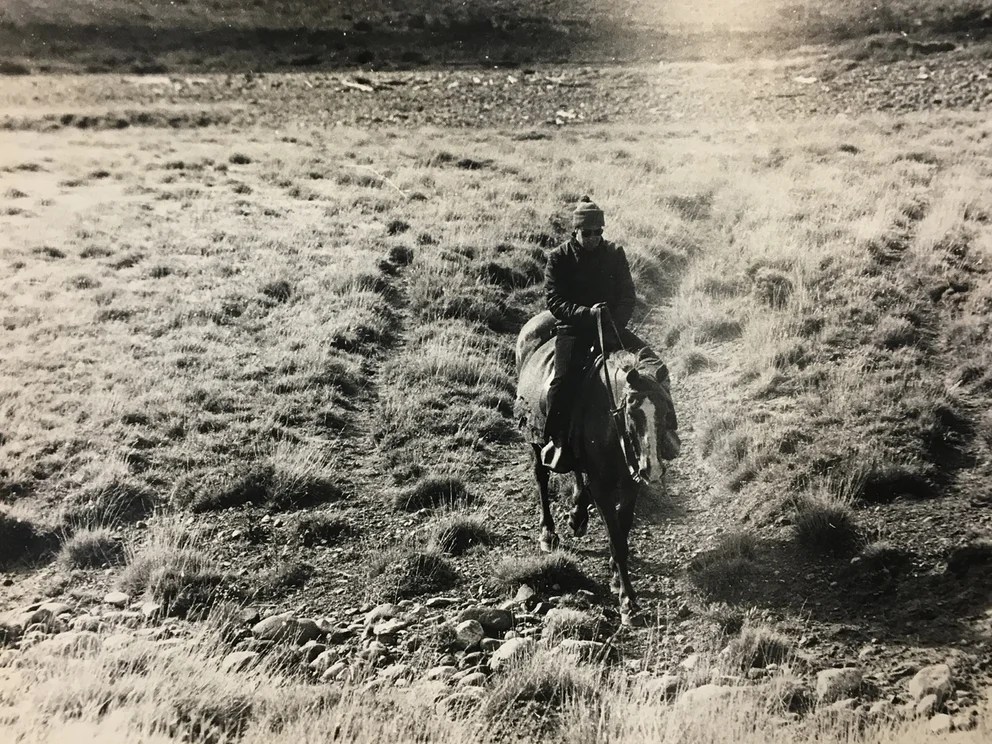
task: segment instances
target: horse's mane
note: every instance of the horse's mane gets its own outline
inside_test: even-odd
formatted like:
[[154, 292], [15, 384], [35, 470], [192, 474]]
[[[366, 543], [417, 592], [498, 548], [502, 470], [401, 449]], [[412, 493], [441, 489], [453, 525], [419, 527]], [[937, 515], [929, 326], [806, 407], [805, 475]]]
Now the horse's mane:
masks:
[[625, 373], [632, 369], [636, 370], [640, 374], [654, 378], [655, 371], [661, 366], [663, 366], [663, 362], [652, 354], [639, 353], [625, 350], [612, 353], [610, 360], [620, 371]]

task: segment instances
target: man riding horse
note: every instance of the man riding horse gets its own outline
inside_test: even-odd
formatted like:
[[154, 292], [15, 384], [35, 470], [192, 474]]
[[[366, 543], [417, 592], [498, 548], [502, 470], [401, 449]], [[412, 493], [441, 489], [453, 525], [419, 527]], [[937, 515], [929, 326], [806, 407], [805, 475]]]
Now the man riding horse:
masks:
[[628, 570], [628, 541], [639, 484], [659, 480], [665, 469], [661, 461], [674, 459], [681, 450], [667, 367], [637, 336], [625, 329], [634, 309], [634, 288], [624, 250], [603, 239], [604, 213], [585, 196], [573, 212], [573, 233], [569, 241], [551, 252], [546, 269], [547, 310], [531, 318], [518, 334], [516, 356], [518, 376], [516, 414], [534, 454], [534, 472], [541, 498], [541, 549], [548, 552], [560, 545], [550, 507], [549, 480], [551, 471], [574, 473], [574, 505], [568, 522], [577, 538], [586, 533], [589, 504], [595, 503], [609, 534], [613, 588], [619, 594], [621, 618], [627, 622], [638, 609]]
[[569, 416], [575, 398], [577, 378], [590, 357], [589, 349], [597, 345], [597, 322], [601, 322], [610, 342], [605, 352], [615, 350], [620, 340], [615, 333], [625, 328], [633, 313], [635, 302], [635, 289], [624, 250], [602, 237], [605, 224], [604, 212], [585, 195], [572, 214], [573, 233], [570, 239], [551, 253], [546, 266], [546, 303], [555, 320], [554, 375], [548, 393], [548, 409], [545, 431], [547, 442], [541, 453], [543, 463], [554, 471], [559, 466], [567, 443]]

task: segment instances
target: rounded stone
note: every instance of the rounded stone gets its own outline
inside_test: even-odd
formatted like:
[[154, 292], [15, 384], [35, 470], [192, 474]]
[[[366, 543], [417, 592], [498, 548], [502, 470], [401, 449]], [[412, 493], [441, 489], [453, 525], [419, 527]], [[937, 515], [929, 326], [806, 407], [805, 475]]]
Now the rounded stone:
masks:
[[476, 645], [484, 638], [485, 634], [482, 625], [476, 620], [467, 620], [458, 624], [455, 629], [456, 639], [457, 645], [462, 648], [466, 648]]

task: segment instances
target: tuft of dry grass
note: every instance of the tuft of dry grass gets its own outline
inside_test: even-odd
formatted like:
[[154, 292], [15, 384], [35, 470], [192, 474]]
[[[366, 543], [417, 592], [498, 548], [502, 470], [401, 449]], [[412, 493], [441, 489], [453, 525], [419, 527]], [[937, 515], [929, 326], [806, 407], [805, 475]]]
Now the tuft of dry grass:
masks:
[[61, 548], [59, 557], [60, 561], [71, 568], [96, 568], [115, 565], [124, 559], [124, 546], [122, 540], [106, 527], [87, 527], [75, 531], [71, 536], [66, 539]]
[[771, 664], [781, 665], [791, 657], [794, 651], [794, 645], [788, 638], [768, 626], [759, 624], [746, 624], [741, 630], [738, 636], [732, 639], [723, 653], [724, 658], [730, 667], [745, 671], [752, 668], [763, 668]]
[[462, 479], [455, 476], [439, 476], [424, 479], [409, 487], [403, 489], [394, 496], [394, 505], [397, 509], [405, 511], [418, 511], [422, 509], [429, 509], [450, 508], [467, 505], [474, 502], [475, 496], [466, 486]]
[[861, 538], [851, 506], [845, 499], [835, 497], [823, 492], [802, 495], [796, 502], [796, 515], [794, 524], [795, 538], [800, 545], [816, 553], [833, 556], [844, 555], [856, 550]]
[[177, 527], [164, 526], [153, 533], [145, 544], [129, 553], [126, 566], [118, 577], [118, 585], [122, 591], [132, 596], [145, 596], [162, 604], [166, 613], [181, 617], [201, 617], [206, 615], [216, 598], [218, 590], [225, 581], [225, 575], [219, 571], [210, 557], [195, 545], [187, 535]]
[[602, 618], [582, 610], [566, 608], [557, 608], [552, 610], [546, 615], [542, 632], [542, 638], [553, 644], [563, 639], [597, 640], [603, 631], [603, 625]]
[[375, 559], [368, 571], [373, 584], [372, 591], [376, 598], [382, 601], [390, 601], [417, 596], [424, 596], [451, 589], [459, 583], [461, 578], [449, 561], [441, 554], [432, 550], [421, 550], [405, 545], [401, 545], [387, 551]]
[[74, 495], [65, 502], [62, 508], [62, 522], [73, 527], [82, 526], [94, 527], [132, 523], [149, 516], [159, 504], [159, 500], [153, 492], [127, 471], [127, 467], [119, 463], [112, 463], [99, 472]]
[[494, 573], [496, 581], [501, 585], [513, 591], [522, 585], [526, 585], [540, 593], [563, 592], [573, 592], [594, 587], [594, 582], [580, 567], [574, 557], [562, 551], [558, 551], [548, 554], [505, 557], [496, 567]]
[[458, 556], [477, 546], [491, 546], [494, 541], [494, 535], [488, 526], [484, 517], [471, 514], [451, 514], [444, 517], [429, 527], [428, 534], [428, 544], [430, 548], [449, 555]]
[[739, 532], [724, 535], [714, 548], [696, 555], [691, 561], [688, 567], [689, 578], [695, 585], [708, 594], [716, 596], [736, 596], [747, 590], [749, 582], [760, 572], [758, 561], [758, 541], [754, 534], [747, 532]]
[[525, 736], [530, 737], [558, 729], [568, 718], [570, 711], [577, 707], [591, 711], [598, 710], [604, 695], [603, 669], [595, 665], [584, 665], [566, 655], [543, 652], [536, 654], [523, 665], [514, 669], [498, 683], [491, 695], [484, 701], [480, 711], [483, 718], [511, 726]]

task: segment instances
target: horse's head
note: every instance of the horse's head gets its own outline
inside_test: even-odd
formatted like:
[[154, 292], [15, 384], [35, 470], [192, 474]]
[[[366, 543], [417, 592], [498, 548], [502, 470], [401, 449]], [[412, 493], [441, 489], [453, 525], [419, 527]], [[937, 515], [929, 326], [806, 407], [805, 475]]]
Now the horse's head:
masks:
[[623, 393], [626, 435], [629, 448], [628, 457], [632, 471], [636, 470], [639, 479], [645, 482], [654, 482], [661, 478], [665, 470], [662, 460], [671, 460], [679, 455], [681, 443], [677, 431], [677, 420], [670, 392], [668, 371], [664, 364], [638, 365], [627, 368], [624, 374], [625, 388]]

